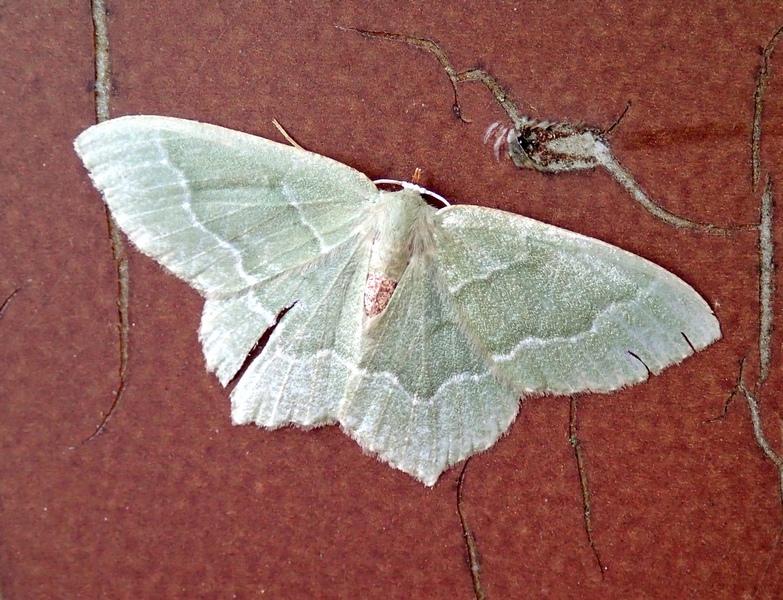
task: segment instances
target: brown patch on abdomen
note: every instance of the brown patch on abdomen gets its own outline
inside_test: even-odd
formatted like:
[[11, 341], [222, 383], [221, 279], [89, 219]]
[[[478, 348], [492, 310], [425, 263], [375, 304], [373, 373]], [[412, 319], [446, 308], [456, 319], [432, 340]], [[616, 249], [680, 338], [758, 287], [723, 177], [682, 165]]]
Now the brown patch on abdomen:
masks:
[[368, 317], [372, 317], [381, 313], [387, 305], [397, 285], [397, 281], [378, 275], [372, 273], [368, 273], [364, 291], [364, 305], [365, 313]]

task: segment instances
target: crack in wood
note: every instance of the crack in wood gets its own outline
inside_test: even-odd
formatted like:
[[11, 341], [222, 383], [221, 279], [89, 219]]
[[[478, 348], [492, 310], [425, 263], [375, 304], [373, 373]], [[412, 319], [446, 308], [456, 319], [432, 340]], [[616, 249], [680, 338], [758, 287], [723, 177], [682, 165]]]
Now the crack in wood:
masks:
[[[754, 93], [754, 112], [752, 128], [751, 157], [752, 193], [759, 195], [760, 213], [758, 246], [759, 250], [759, 338], [758, 343], [759, 371], [752, 390], [744, 382], [745, 357], [740, 361], [736, 386], [727, 400], [723, 410], [725, 414], [731, 401], [736, 394], [741, 393], [744, 397], [748, 407], [754, 439], [766, 458], [774, 465], [778, 472], [778, 484], [779, 500], [783, 509], [783, 458], [774, 448], [764, 433], [761, 406], [761, 391], [769, 375], [772, 358], [772, 335], [774, 327], [774, 282], [775, 272], [773, 227], [774, 205], [772, 175], [763, 168], [761, 156], [763, 103], [772, 72], [771, 58], [778, 42], [783, 36], [783, 27], [780, 27], [771, 38], [762, 52], [762, 64], [758, 71]], [[759, 578], [753, 597], [758, 597], [775, 551], [779, 543], [783, 529], [782, 523], [772, 548], [769, 553], [767, 562]], [[762, 178], [765, 180], [763, 190], [759, 190]]]
[[[546, 137], [553, 130], [559, 130], [562, 137], [576, 138], [587, 133], [593, 136], [596, 146], [596, 155], [560, 158], [558, 172], [585, 169], [586, 159], [596, 159], [590, 168], [601, 166], [628, 192], [635, 201], [656, 218], [675, 228], [717, 235], [728, 235], [738, 231], [755, 230], [756, 224], [743, 224], [725, 227], [694, 221], [674, 214], [652, 200], [623, 165], [615, 158], [608, 145], [608, 138], [614, 131], [627, 111], [628, 106], [609, 128], [605, 130], [562, 122], [541, 121], [522, 115], [510, 96], [491, 74], [481, 68], [473, 68], [458, 72], [439, 46], [431, 40], [401, 34], [338, 26], [339, 30], [356, 32], [369, 40], [373, 38], [404, 43], [427, 51], [434, 55], [446, 73], [452, 86], [454, 99], [452, 109], [455, 115], [465, 123], [471, 122], [464, 117], [458, 96], [457, 84], [466, 81], [480, 82], [489, 90], [510, 119], [520, 139], [530, 139], [538, 149], [537, 160], [528, 161], [524, 168], [534, 168], [546, 172], [555, 172], [545, 167], [547, 152]], [[511, 156], [519, 168], [523, 167]]]
[[5, 299], [0, 307], [0, 318], [2, 317], [11, 301], [18, 293], [21, 289], [21, 287], [18, 287]]
[[473, 533], [468, 524], [464, 502], [464, 485], [467, 469], [470, 459], [469, 457], [464, 464], [458, 480], [457, 491], [457, 510], [460, 520], [467, 554], [468, 562], [473, 589], [476, 600], [486, 600], [486, 596], [480, 578], [480, 568], [477, 544]]
[[[120, 362], [118, 372], [119, 384], [110, 407], [92, 434], [81, 443], [83, 444], [92, 440], [103, 432], [110, 418], [118, 406], [126, 388], [129, 357], [128, 349], [129, 341], [129, 288], [130, 284], [127, 253], [118, 226], [107, 207], [105, 207], [110, 244], [117, 272], [117, 293], [119, 358]], [[95, 98], [96, 118], [99, 123], [110, 119], [111, 74], [110, 70], [107, 13], [104, 0], [92, 0], [92, 13], [94, 29], [95, 67]]]
[[573, 448], [579, 476], [582, 499], [584, 530], [586, 534], [589, 545], [592, 550], [601, 574], [601, 578], [604, 579], [605, 567], [602, 562], [598, 549], [593, 536], [591, 497], [589, 489], [584, 451], [580, 440], [578, 436], [578, 421], [577, 417], [578, 405], [578, 400], [576, 396], [570, 396], [569, 424], [569, 442]]

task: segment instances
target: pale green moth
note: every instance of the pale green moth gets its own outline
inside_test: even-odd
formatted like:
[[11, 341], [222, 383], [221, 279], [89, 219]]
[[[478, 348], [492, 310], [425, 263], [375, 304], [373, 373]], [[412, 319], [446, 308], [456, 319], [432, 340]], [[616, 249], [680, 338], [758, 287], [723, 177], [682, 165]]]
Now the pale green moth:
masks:
[[195, 287], [206, 299], [199, 335], [209, 368], [224, 386], [231, 382], [266, 329], [275, 328], [262, 352], [246, 367], [231, 395], [233, 422], [273, 428], [293, 424], [308, 428], [337, 423], [367, 451], [430, 486], [447, 467], [490, 447], [511, 426], [523, 395], [612, 391], [641, 381], [720, 338], [719, 324], [705, 300], [682, 280], [651, 262], [605, 243], [511, 213], [466, 204], [436, 209], [423, 200], [420, 187], [409, 185], [396, 192], [379, 190], [364, 174], [329, 158], [254, 136], [198, 122], [157, 116], [134, 116], [111, 120], [85, 130], [74, 145], [120, 227], [140, 250]]

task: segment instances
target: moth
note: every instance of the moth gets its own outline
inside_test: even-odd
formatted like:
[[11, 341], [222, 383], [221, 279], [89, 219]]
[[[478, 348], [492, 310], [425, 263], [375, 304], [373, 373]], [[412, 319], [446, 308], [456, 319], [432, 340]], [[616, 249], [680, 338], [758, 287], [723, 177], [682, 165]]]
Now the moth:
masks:
[[[231, 395], [232, 422], [272, 429], [292, 424], [307, 428], [337, 424], [365, 450], [431, 487], [448, 467], [493, 445], [512, 423], [524, 395], [611, 391], [640, 382], [720, 338], [720, 327], [708, 303], [685, 282], [657, 265], [612, 245], [512, 213], [471, 205], [430, 206], [418, 186], [407, 184], [398, 191], [385, 191], [360, 172], [324, 156], [213, 125], [160, 116], [133, 116], [110, 120], [83, 131], [74, 145], [117, 223], [138, 249], [198, 290], [206, 298], [199, 335], [208, 367], [225, 387], [240, 374]], [[269, 328], [272, 332], [263, 350], [243, 368], [248, 355]]]
[[511, 125], [491, 124], [484, 136], [485, 144], [494, 139], [494, 154], [499, 161], [501, 150], [505, 147], [509, 158], [518, 169], [530, 169], [553, 174], [593, 169], [601, 166], [642, 206], [655, 217], [674, 227], [711, 234], [726, 235], [737, 231], [758, 229], [755, 224], [745, 224], [726, 227], [694, 221], [674, 214], [652, 200], [635, 180], [633, 176], [615, 157], [610, 148], [608, 139], [630, 107], [630, 101], [616, 122], [607, 130], [566, 122], [540, 121], [522, 114], [508, 93], [489, 72], [478, 66], [458, 72], [438, 44], [429, 39], [382, 31], [374, 31], [336, 25], [338, 29], [355, 32], [365, 37], [405, 43], [433, 54], [443, 68], [451, 83], [453, 92], [453, 109], [455, 116], [466, 123], [459, 100], [457, 85], [461, 82], [474, 81], [483, 84], [490, 92], [511, 121]]

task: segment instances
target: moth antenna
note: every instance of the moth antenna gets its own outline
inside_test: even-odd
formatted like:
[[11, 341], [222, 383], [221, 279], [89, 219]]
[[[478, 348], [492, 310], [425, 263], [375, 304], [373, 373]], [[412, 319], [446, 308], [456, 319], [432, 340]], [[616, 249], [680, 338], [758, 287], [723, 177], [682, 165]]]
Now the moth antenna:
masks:
[[497, 121], [488, 126], [483, 136], [483, 144], [487, 144], [499, 127], [501, 127], [501, 122]]
[[496, 161], [500, 162], [500, 154], [502, 149], [510, 143], [512, 137], [516, 131], [515, 127], [508, 126], [498, 131], [493, 149]]
[[420, 195], [432, 197], [440, 202], [445, 206], [451, 206], [451, 203], [442, 196], [415, 183], [404, 181], [388, 179], [379, 179], [372, 182], [377, 185], [380, 184], [397, 185], [405, 189], [412, 190], [418, 192]]
[[508, 140], [508, 133], [517, 130], [512, 126], [504, 126], [499, 122], [493, 122], [486, 130], [483, 137], [484, 144], [488, 144], [490, 140], [494, 138], [493, 149], [494, 154], [497, 161], [500, 162], [500, 154], [504, 146]]
[[622, 112], [617, 118], [613, 124], [604, 132], [604, 135], [611, 136], [619, 125], [621, 121], [625, 116], [627, 112], [628, 112], [632, 105], [631, 100], [628, 100], [626, 105]]
[[299, 149], [305, 149], [295, 141], [287, 132], [283, 127], [277, 120], [273, 118], [272, 121], [273, 124], [278, 130], [285, 139], [293, 146]]

